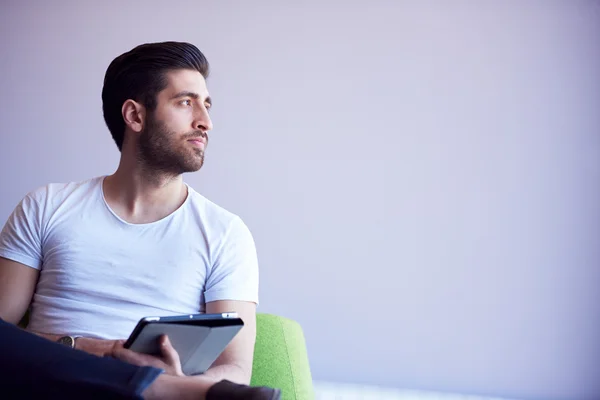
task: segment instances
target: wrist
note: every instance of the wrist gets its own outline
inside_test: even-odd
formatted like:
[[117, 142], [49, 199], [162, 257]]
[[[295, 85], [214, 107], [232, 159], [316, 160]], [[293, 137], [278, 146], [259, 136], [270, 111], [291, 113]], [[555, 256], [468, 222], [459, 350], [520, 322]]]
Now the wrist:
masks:
[[73, 347], [74, 349], [78, 349], [77, 345], [79, 341], [80, 338], [83, 338], [83, 336], [79, 335], [73, 335]]
[[74, 337], [74, 347], [75, 349], [87, 351], [90, 347], [93, 347], [93, 339], [88, 338], [81, 336], [78, 336]]

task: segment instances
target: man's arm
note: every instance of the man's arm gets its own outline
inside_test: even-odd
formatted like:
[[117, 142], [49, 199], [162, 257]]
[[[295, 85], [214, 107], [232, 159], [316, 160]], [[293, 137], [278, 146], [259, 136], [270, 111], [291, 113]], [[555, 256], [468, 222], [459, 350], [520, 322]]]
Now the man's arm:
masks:
[[[206, 303], [206, 313], [237, 312], [239, 317], [244, 321], [244, 326], [238, 333], [215, 362], [204, 374], [191, 376], [203, 380], [209, 379], [216, 382], [226, 379], [236, 383], [249, 385], [251, 379], [256, 331], [256, 304], [252, 302], [223, 300]], [[138, 366], [152, 366], [163, 369], [169, 374], [182, 375], [179, 356], [168, 340], [165, 345], [161, 346], [162, 356], [153, 356], [137, 353], [116, 345], [111, 356]]]
[[256, 304], [252, 302], [242, 301], [221, 300], [206, 303], [206, 313], [237, 312], [239, 317], [243, 320], [244, 326], [209, 369], [202, 376], [206, 376], [220, 380], [225, 379], [242, 384], [249, 384], [251, 379], [255, 340], [256, 340]]
[[0, 257], [0, 317], [5, 321], [16, 325], [20, 322], [30, 305], [39, 275], [39, 270], [27, 266], [21, 263]]
[[[15, 261], [0, 257], [0, 318], [7, 322], [17, 325], [21, 320], [25, 314], [31, 302], [39, 276], [40, 272], [36, 269]], [[103, 356], [111, 352], [113, 348], [117, 343], [116, 341], [85, 338], [78, 338], [76, 341], [76, 348], [80, 349], [92, 354]], [[52, 341], [57, 341], [62, 335], [57, 335], [38, 332], [31, 332]]]

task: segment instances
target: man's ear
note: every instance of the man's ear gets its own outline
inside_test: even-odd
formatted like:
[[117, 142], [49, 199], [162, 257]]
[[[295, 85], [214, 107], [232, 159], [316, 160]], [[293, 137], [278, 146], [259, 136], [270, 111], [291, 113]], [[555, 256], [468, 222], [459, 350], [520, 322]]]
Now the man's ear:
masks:
[[126, 126], [130, 128], [134, 132], [138, 133], [142, 131], [144, 127], [145, 116], [146, 112], [145, 107], [141, 104], [133, 100], [129, 99], [123, 103], [122, 110], [122, 116]]

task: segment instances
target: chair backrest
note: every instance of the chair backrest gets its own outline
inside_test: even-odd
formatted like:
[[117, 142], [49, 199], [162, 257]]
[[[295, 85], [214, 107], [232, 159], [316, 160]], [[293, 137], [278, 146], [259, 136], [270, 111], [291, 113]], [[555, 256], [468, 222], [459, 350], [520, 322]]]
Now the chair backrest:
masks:
[[297, 322], [287, 318], [270, 314], [257, 313], [257, 332], [253, 364], [253, 369], [251, 385], [256, 386], [268, 386], [282, 389], [282, 400], [307, 400], [314, 399], [314, 391], [304, 336], [301, 327]]

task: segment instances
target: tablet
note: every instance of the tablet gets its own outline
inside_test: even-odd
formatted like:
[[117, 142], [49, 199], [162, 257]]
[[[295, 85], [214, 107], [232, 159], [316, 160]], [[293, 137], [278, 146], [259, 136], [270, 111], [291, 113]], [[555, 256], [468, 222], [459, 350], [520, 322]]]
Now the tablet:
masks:
[[159, 337], [164, 334], [168, 336], [173, 346], [179, 355], [183, 373], [187, 375], [195, 375], [204, 373], [218, 357], [244, 325], [242, 319], [233, 312], [214, 314], [195, 314], [160, 317], [146, 317], [141, 319], [124, 345], [124, 347], [137, 352], [154, 355], [160, 355]]

